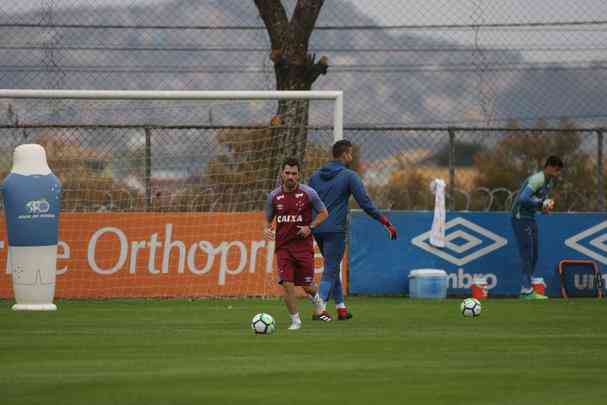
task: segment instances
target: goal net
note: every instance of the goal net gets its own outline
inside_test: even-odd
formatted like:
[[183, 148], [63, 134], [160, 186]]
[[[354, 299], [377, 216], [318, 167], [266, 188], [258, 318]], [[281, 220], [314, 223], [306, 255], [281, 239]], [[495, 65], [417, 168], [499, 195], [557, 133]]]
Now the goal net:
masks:
[[[342, 92], [271, 92], [69, 91], [0, 90], [0, 171], [4, 179], [11, 169], [12, 151], [20, 144], [37, 143], [45, 148], [49, 165], [63, 185], [55, 297], [61, 298], [256, 296], [272, 296], [280, 293], [276, 283], [272, 244], [263, 239], [263, 211], [267, 193], [277, 186], [281, 161], [288, 156], [295, 156], [303, 162], [302, 181], [306, 181], [310, 173], [330, 158], [330, 146], [342, 133]], [[0, 298], [11, 298], [11, 276], [5, 263], [7, 242], [5, 226], [2, 222], [0, 237], [4, 251], [1, 257]]]

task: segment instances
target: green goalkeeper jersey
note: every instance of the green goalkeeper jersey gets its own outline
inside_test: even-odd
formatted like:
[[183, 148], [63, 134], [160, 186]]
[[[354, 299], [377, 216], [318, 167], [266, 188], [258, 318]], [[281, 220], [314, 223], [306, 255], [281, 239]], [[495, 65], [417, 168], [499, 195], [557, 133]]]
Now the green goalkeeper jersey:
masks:
[[541, 204], [551, 190], [555, 187], [556, 183], [555, 178], [545, 175], [544, 171], [540, 171], [527, 178], [521, 186], [514, 199], [512, 207], [512, 214], [514, 218], [524, 218], [533, 219]]

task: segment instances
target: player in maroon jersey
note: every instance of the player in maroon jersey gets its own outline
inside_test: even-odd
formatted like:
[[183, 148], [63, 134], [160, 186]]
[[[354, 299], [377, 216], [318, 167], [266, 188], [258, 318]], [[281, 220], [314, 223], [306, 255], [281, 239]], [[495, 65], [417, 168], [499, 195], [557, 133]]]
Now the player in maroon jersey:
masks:
[[[295, 291], [295, 286], [301, 286], [315, 304], [315, 318], [330, 322], [331, 318], [323, 309], [322, 301], [317, 293], [317, 287], [313, 284], [314, 270], [314, 255], [312, 230], [328, 217], [327, 209], [313, 189], [306, 185], [299, 183], [300, 165], [297, 159], [289, 158], [284, 161], [281, 174], [282, 185], [271, 192], [268, 196], [266, 207], [266, 220], [264, 234], [267, 239], [276, 241], [275, 250], [280, 283], [284, 290], [284, 297], [292, 322], [289, 330], [295, 330], [301, 328], [301, 319], [298, 312]], [[271, 227], [274, 219], [276, 220], [276, 231]], [[314, 210], [318, 213], [314, 219]]]

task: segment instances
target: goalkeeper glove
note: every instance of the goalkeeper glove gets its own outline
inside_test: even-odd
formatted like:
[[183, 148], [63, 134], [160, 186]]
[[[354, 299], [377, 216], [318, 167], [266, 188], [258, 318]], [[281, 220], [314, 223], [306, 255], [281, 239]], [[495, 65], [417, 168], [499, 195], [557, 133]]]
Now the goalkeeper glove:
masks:
[[545, 198], [541, 203], [541, 207], [543, 212], [547, 213], [553, 210], [555, 205], [555, 201], [549, 198]]
[[387, 232], [388, 232], [388, 236], [390, 240], [396, 240], [397, 238], [397, 230], [395, 226], [384, 216], [382, 216], [384, 215], [380, 216], [379, 221], [385, 227]]

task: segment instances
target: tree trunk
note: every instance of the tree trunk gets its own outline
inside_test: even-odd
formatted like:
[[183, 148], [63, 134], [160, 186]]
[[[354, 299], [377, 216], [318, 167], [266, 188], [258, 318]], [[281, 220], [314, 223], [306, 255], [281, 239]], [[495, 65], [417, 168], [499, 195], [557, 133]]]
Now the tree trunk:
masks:
[[[323, 4], [325, 0], [298, 0], [290, 22], [280, 0], [254, 0], [269, 34], [272, 49], [271, 58], [274, 64], [277, 90], [310, 90], [312, 85], [321, 74], [326, 74], [328, 66], [328, 59], [323, 56], [316, 63], [315, 56], [308, 54], [308, 46], [310, 37]], [[277, 112], [278, 124], [272, 133], [272, 155], [268, 171], [268, 180], [271, 188], [278, 178], [282, 161], [287, 157], [296, 157], [303, 164], [307, 140], [307, 130], [309, 115], [309, 100], [279, 100]]]

